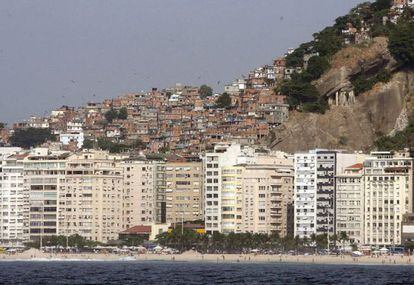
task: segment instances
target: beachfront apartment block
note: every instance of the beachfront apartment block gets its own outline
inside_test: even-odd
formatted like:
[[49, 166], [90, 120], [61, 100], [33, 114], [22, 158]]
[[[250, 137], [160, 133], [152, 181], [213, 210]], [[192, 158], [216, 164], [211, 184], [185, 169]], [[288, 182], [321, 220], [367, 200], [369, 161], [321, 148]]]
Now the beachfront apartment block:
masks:
[[187, 161], [183, 159], [180, 161], [168, 161], [165, 166], [166, 188], [166, 222], [175, 224], [184, 221], [189, 221], [204, 220], [204, 185], [203, 164], [201, 160], [197, 158], [197, 161]]
[[363, 244], [363, 233], [364, 211], [364, 197], [363, 174], [363, 163], [358, 163], [349, 166], [336, 175], [336, 230], [337, 234], [344, 232], [346, 233], [351, 243], [359, 244]]
[[118, 163], [119, 158], [102, 151], [84, 151], [72, 155], [66, 160], [66, 164], [64, 180], [64, 185], [59, 192], [59, 235], [71, 236], [77, 234], [94, 241], [104, 242], [117, 239], [118, 233], [124, 229], [123, 224], [123, 207], [124, 199], [123, 170]]
[[22, 246], [28, 239], [28, 221], [27, 219], [29, 210], [27, 202], [28, 200], [28, 192], [24, 190], [24, 170], [22, 158], [19, 154], [20, 148], [0, 148], [0, 244], [7, 247]]
[[243, 167], [237, 166], [226, 166], [221, 169], [221, 186], [220, 190], [221, 202], [221, 217], [222, 225], [221, 232], [226, 234], [231, 233], [241, 233], [243, 230], [243, 188], [242, 179]]
[[317, 184], [316, 169], [317, 166], [316, 161], [316, 152], [310, 152], [308, 153], [297, 153], [294, 157], [294, 169], [295, 173], [294, 182], [294, 235], [302, 238], [305, 237], [309, 237], [313, 234], [316, 234], [316, 194]]
[[222, 171], [223, 167], [230, 167], [235, 165], [239, 154], [241, 153], [241, 146], [237, 144], [218, 143], [214, 147], [213, 152], [206, 153], [203, 159], [203, 166], [205, 173], [204, 182], [205, 192], [204, 190], [205, 226], [206, 233], [211, 234], [215, 232], [222, 232], [222, 207], [221, 203], [222, 199], [221, 195], [222, 183]]
[[28, 192], [28, 196], [29, 214], [28, 218], [29, 228], [29, 240], [36, 241], [42, 242], [43, 238], [58, 235], [59, 231], [60, 200], [59, 193], [65, 188], [65, 177], [66, 159], [70, 153], [64, 152], [50, 152], [46, 147], [32, 150], [29, 155], [23, 159], [24, 167], [24, 191]]
[[242, 232], [261, 233], [271, 234], [276, 233], [283, 237], [288, 236], [293, 237], [293, 158], [281, 152], [271, 153], [255, 154], [254, 163], [242, 164], [242, 187], [243, 211]]
[[409, 152], [394, 153], [386, 151], [384, 152], [372, 152], [370, 156], [364, 161], [364, 174], [363, 178], [364, 190], [364, 244], [380, 246], [386, 246], [397, 245], [401, 243], [401, 227], [404, 214], [413, 213], [413, 159]]
[[294, 201], [295, 205], [294, 216], [294, 228], [295, 236], [304, 237], [309, 237], [313, 234], [319, 235], [324, 234], [332, 235], [337, 233], [336, 224], [336, 187], [335, 178], [336, 174], [341, 172], [347, 166], [360, 162], [365, 157], [359, 153], [348, 153], [338, 150], [330, 150], [316, 149], [303, 153], [296, 153], [294, 165], [295, 172]]
[[206, 228], [207, 234], [215, 231], [225, 233], [242, 233], [246, 232], [257, 233], [277, 233], [282, 236], [293, 235], [293, 158], [281, 152], [274, 152], [248, 147], [240, 147], [240, 145], [227, 145], [219, 144], [213, 153], [207, 154], [205, 158], [205, 206]]
[[140, 159], [126, 159], [121, 162], [121, 166], [123, 167], [124, 185], [124, 209], [123, 216], [125, 228], [130, 228], [137, 225], [150, 225], [156, 222], [155, 209], [155, 187], [156, 165], [150, 161], [148, 161], [144, 158]]

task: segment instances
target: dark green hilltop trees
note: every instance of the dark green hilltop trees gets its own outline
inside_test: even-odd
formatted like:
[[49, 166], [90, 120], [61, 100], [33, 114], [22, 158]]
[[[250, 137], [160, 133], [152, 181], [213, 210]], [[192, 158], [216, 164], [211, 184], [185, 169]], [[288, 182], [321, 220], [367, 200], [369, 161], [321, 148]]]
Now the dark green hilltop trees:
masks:
[[205, 99], [205, 98], [213, 95], [213, 89], [211, 87], [204, 84], [205, 85], [201, 85], [199, 90], [200, 96], [201, 99]]
[[51, 134], [50, 129], [30, 128], [25, 129], [16, 129], [10, 139], [11, 145], [13, 146], [25, 148], [29, 148], [37, 146], [49, 140], [55, 141], [55, 136]]
[[394, 58], [402, 65], [410, 68], [414, 67], [414, 24], [411, 20], [409, 21], [402, 20], [402, 21], [398, 23], [396, 27], [393, 28], [390, 34], [389, 39], [389, 49]]
[[227, 93], [223, 93], [217, 98], [216, 103], [216, 107], [221, 108], [229, 108], [231, 105], [231, 99], [229, 94]]

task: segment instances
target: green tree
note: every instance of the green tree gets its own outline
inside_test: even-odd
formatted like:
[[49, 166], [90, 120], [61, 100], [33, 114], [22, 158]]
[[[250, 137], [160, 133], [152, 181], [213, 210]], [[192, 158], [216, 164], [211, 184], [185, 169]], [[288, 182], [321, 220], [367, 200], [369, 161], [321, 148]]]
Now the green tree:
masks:
[[149, 239], [141, 236], [134, 236], [132, 237], [127, 237], [122, 240], [122, 244], [126, 246], [139, 246], [143, 244], [144, 242], [145, 241]]
[[408, 126], [404, 130], [397, 132], [392, 136], [381, 136], [374, 142], [374, 146], [379, 150], [401, 150], [407, 147], [414, 147], [414, 115], [412, 114], [409, 119]]
[[105, 113], [105, 119], [110, 123], [112, 123], [114, 119], [118, 118], [118, 112], [112, 108], [110, 110]]
[[341, 49], [343, 45], [343, 38], [338, 35], [338, 31], [336, 29], [332, 27], [328, 27], [316, 35], [317, 41], [315, 41], [315, 51], [319, 53], [319, 56], [327, 56], [329, 57], [333, 55]]
[[343, 244], [341, 245], [345, 245], [346, 242], [350, 240], [349, 239], [348, 235], [345, 231], [341, 231], [339, 235], [339, 241]]
[[10, 139], [10, 141], [12, 145], [17, 147], [28, 148], [32, 147], [37, 146], [49, 140], [53, 140], [55, 138], [51, 133], [50, 129], [30, 128], [26, 128], [28, 129], [17, 129], [13, 134]]
[[320, 78], [322, 74], [326, 71], [327, 71], [330, 66], [330, 65], [326, 57], [316, 56], [314, 56], [309, 59], [308, 66], [306, 70], [302, 76], [304, 77], [304, 80], [308, 81], [312, 81]]
[[293, 79], [283, 82], [280, 88], [280, 93], [287, 95], [287, 101], [291, 108], [295, 108], [298, 106], [302, 105], [305, 112], [324, 113], [329, 107], [325, 99], [320, 97], [319, 93], [315, 87], [311, 83], [304, 80], [301, 75], [296, 74], [291, 78]]
[[414, 63], [414, 23], [412, 22], [403, 21], [398, 23], [396, 27], [391, 31], [389, 38], [389, 42], [388, 46], [391, 53], [396, 60], [402, 65], [412, 66]]
[[377, 1], [372, 4], [372, 9], [373, 7], [374, 11], [379, 11], [383, 10], [390, 9], [392, 5], [392, 0], [375, 0]]
[[157, 242], [163, 246], [168, 246], [183, 251], [188, 250], [192, 248], [197, 246], [200, 240], [200, 235], [193, 230], [184, 228], [183, 230], [181, 226], [178, 226], [171, 231], [160, 234], [156, 237]]
[[1, 122], [0, 123], [0, 130], [4, 129], [6, 125], [5, 123]]
[[317, 248], [322, 249], [327, 248], [328, 242], [327, 234], [321, 234], [316, 236], [316, 244]]
[[94, 141], [89, 139], [85, 139], [83, 143], [83, 144], [82, 148], [85, 149], [93, 149], [94, 147]]
[[302, 44], [291, 53], [286, 56], [286, 66], [289, 67], [293, 68], [298, 67], [303, 67], [304, 61], [304, 56], [312, 47], [314, 43], [312, 42], [308, 42]]
[[216, 102], [216, 106], [219, 108], [227, 108], [231, 106], [231, 98], [229, 94], [227, 93], [223, 93], [217, 98]]
[[118, 119], [125, 120], [128, 118], [127, 108], [126, 107], [122, 107], [119, 111], [118, 115]]
[[205, 85], [201, 85], [199, 89], [200, 98], [203, 99], [205, 98], [213, 95], [213, 89], [209, 86]]
[[369, 76], [364, 73], [362, 73], [358, 75], [351, 79], [351, 82], [354, 88], [354, 91], [356, 95], [358, 95], [370, 90], [374, 87], [374, 85], [380, 82], [387, 83], [391, 78], [391, 74], [388, 70], [382, 69], [384, 70], [380, 70], [377, 74], [373, 76]]

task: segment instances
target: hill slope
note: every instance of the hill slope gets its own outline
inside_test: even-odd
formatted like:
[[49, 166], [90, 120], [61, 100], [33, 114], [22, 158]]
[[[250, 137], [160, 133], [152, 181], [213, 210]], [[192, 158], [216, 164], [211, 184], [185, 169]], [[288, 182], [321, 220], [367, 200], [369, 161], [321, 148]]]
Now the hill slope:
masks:
[[414, 71], [395, 71], [397, 64], [388, 51], [386, 38], [382, 37], [374, 39], [372, 43], [367, 46], [351, 46], [341, 50], [332, 59], [330, 69], [318, 80], [314, 84], [322, 96], [331, 97], [338, 91], [348, 88], [352, 88], [352, 79], [362, 72], [367, 73], [375, 73], [381, 70], [386, 70], [392, 74], [388, 83], [378, 83], [370, 90], [356, 96], [355, 103], [344, 106], [332, 106], [325, 114], [305, 113], [295, 111], [291, 112], [289, 121], [276, 128], [274, 139], [269, 145], [273, 148], [291, 152], [319, 148], [341, 148], [357, 150], [367, 150], [372, 148], [375, 140], [384, 135], [390, 135], [405, 128], [408, 123], [408, 117], [414, 109], [411, 100], [411, 96], [414, 89]]

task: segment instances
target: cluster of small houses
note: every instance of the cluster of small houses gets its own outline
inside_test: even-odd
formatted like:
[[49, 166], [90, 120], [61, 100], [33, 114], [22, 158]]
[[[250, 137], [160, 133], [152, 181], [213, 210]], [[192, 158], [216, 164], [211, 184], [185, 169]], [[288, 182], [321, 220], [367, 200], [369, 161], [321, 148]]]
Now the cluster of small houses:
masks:
[[[307, 68], [307, 63], [312, 56], [317, 56], [317, 53], [305, 54], [303, 67], [290, 67], [286, 65], [286, 56], [295, 50], [290, 48], [285, 55], [274, 60], [272, 64], [253, 69], [245, 78], [241, 78], [225, 86], [224, 91], [231, 96], [231, 108], [217, 108], [215, 103], [219, 94], [204, 98], [200, 98], [200, 88], [178, 84], [173, 87], [160, 90], [154, 88], [148, 92], [129, 94], [99, 103], [91, 102], [80, 108], [64, 106], [51, 112], [48, 117], [32, 117], [25, 121], [14, 124], [10, 129], [0, 130], [0, 145], [8, 145], [10, 137], [16, 129], [29, 127], [49, 129], [59, 138], [58, 143], [49, 142], [47, 146], [74, 151], [82, 147], [86, 139], [96, 142], [100, 138], [106, 138], [118, 143], [128, 144], [140, 139], [145, 146], [145, 152], [154, 153], [167, 150], [179, 154], [193, 155], [204, 152], [218, 142], [231, 140], [243, 144], [257, 144], [271, 133], [273, 128], [287, 121], [289, 116], [289, 106], [286, 102], [286, 96], [275, 91], [278, 82], [290, 79], [292, 74], [301, 72]], [[363, 22], [357, 30], [350, 22], [342, 32], [345, 44], [357, 44], [371, 40], [369, 25]], [[406, 7], [414, 7], [414, 0], [394, 0], [389, 15], [384, 17], [384, 25], [388, 20], [395, 23]], [[116, 119], [110, 122], [105, 121], [105, 113], [112, 109], [119, 110], [125, 107], [128, 115], [126, 119]]]

